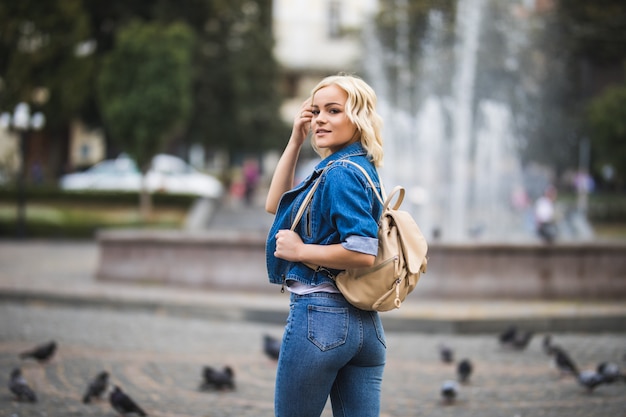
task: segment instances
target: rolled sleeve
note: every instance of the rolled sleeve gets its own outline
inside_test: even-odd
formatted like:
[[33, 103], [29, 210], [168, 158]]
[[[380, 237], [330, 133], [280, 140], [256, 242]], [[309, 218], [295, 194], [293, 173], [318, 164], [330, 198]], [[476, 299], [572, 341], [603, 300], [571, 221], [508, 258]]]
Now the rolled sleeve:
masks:
[[341, 243], [342, 247], [348, 250], [354, 251], [371, 255], [376, 256], [378, 252], [378, 239], [369, 237], [359, 236], [353, 236], [355, 235], [347, 237], [345, 241]]

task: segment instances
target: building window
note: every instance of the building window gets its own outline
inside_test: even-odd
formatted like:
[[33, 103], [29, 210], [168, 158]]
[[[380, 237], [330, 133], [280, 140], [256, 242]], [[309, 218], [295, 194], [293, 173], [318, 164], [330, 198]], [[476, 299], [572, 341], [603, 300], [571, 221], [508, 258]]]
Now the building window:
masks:
[[341, 25], [340, 4], [340, 0], [331, 0], [328, 4], [328, 10], [329, 14], [328, 23], [328, 34], [329, 38], [335, 39], [341, 37]]

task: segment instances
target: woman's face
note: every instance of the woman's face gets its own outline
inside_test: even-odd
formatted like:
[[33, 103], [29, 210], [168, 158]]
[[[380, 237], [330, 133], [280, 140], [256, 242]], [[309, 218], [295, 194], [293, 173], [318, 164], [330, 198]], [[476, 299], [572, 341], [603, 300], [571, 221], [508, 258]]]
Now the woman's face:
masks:
[[345, 111], [345, 106], [348, 96], [344, 90], [335, 85], [331, 85], [322, 88], [314, 94], [312, 102], [312, 114], [311, 127], [316, 146], [321, 149], [327, 149], [333, 153], [350, 144], [358, 140], [357, 128], [350, 120]]

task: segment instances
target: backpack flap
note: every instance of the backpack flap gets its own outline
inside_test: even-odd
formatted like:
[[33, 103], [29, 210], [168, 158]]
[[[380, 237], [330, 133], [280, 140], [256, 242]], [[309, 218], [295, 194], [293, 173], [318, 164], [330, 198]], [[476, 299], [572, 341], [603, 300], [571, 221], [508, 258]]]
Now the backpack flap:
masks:
[[[426, 271], [426, 266], [427, 242], [418, 226], [411, 215], [407, 211], [398, 210], [405, 196], [405, 189], [401, 186], [396, 186], [392, 191], [385, 199], [383, 211], [385, 215], [391, 217], [396, 226], [409, 273], [414, 274]], [[393, 198], [397, 194], [396, 202], [392, 203]]]
[[392, 217], [397, 227], [397, 229], [407, 265], [407, 268], [410, 273], [415, 274], [426, 271], [426, 265], [427, 243], [421, 231], [409, 212], [398, 210], [390, 210], [385, 214]]

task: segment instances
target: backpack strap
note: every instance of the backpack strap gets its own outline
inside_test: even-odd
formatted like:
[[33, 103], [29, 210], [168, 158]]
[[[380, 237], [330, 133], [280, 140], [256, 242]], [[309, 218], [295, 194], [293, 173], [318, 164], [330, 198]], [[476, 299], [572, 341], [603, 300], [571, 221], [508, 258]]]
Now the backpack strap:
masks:
[[385, 195], [385, 191], [382, 182], [380, 182], [380, 186], [382, 193], [382, 197], [378, 190], [376, 186], [367, 172], [363, 167], [355, 162], [348, 159], [339, 159], [353, 165], [359, 169], [365, 176], [373, 190], [376, 196], [382, 205], [384, 205]]
[[[290, 228], [291, 231], [294, 231], [297, 225], [302, 217], [305, 210], [311, 201], [314, 193], [319, 185], [319, 184], [324, 173], [332, 163], [331, 162], [324, 168], [307, 194], [299, 207], [293, 222]], [[313, 263], [301, 262], [309, 268], [317, 271], [320, 267], [319, 265], [311, 264]]]
[[383, 206], [383, 212], [389, 207], [393, 198], [396, 193], [398, 193], [398, 197], [395, 203], [392, 207], [392, 209], [397, 210], [400, 206], [404, 198], [405, 192], [405, 188], [399, 185], [395, 187], [389, 195], [390, 196], [385, 196], [385, 190], [381, 181], [380, 185], [382, 193], [382, 198], [379, 193], [374, 183], [371, 178], [363, 167], [356, 163], [347, 159], [343, 160], [357, 167], [366, 177], [370, 184], [373, 189], [376, 196]]
[[[338, 160], [330, 162], [328, 164], [322, 171], [305, 197], [298, 210], [295, 217], [290, 230], [293, 231], [302, 217], [307, 206], [310, 202], [319, 184], [324, 173], [334, 162], [343, 161], [351, 164], [358, 168], [365, 176], [373, 190], [375, 195], [382, 205], [386, 207], [389, 203], [389, 201], [385, 201], [385, 190], [381, 181], [380, 185], [382, 197], [373, 181], [365, 169], [358, 164], [346, 158], [343, 158]], [[404, 195], [404, 189], [402, 189], [395, 208], [396, 209], [398, 208]], [[391, 197], [396, 193], [397, 186], [392, 192]]]
[[[318, 187], [324, 173], [334, 162], [341, 161], [347, 162], [355, 166], [363, 173], [370, 184], [377, 198], [384, 207], [383, 210], [389, 205], [389, 200], [385, 201], [378, 191], [378, 189], [365, 169], [358, 164], [348, 159], [344, 158], [335, 161], [329, 162], [327, 166], [322, 171], [300, 205], [290, 228], [291, 231], [294, 231], [302, 217], [306, 208], [311, 201], [314, 193]], [[396, 187], [392, 192], [391, 197], [401, 188], [401, 193], [396, 204], [398, 208], [404, 195], [404, 189], [401, 187]], [[311, 269], [318, 270], [321, 266], [305, 262], [301, 262]], [[384, 187], [383, 189], [382, 181], [380, 185], [383, 196], [385, 196]]]
[[319, 184], [324, 173], [332, 163], [331, 162], [324, 168], [307, 194], [299, 207], [293, 222], [290, 228], [291, 231], [294, 231], [304, 212], [307, 206], [311, 201], [314, 193], [319, 185]]

